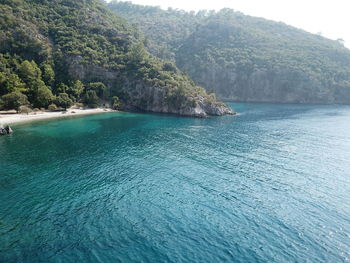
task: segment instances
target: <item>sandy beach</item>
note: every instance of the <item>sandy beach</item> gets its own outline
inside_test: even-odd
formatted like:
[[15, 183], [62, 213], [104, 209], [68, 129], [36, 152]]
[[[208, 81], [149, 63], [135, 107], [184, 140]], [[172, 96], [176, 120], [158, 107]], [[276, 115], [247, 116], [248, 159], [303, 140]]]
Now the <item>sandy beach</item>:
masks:
[[0, 126], [1, 126], [18, 123], [28, 122], [32, 121], [49, 119], [66, 117], [69, 116], [79, 116], [83, 115], [96, 114], [109, 112], [113, 112], [113, 110], [109, 109], [104, 109], [98, 108], [96, 109], [70, 109], [65, 112], [60, 111], [58, 112], [40, 112], [25, 114], [1, 114], [0, 112]]

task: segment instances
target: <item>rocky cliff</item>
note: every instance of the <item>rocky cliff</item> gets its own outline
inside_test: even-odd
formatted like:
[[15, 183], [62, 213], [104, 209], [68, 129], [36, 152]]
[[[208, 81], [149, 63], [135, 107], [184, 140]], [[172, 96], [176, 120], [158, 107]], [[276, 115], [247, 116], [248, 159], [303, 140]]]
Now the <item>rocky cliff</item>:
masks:
[[170, 113], [184, 116], [203, 117], [211, 116], [234, 115], [234, 111], [223, 103], [216, 100], [214, 96], [209, 96], [201, 87], [194, 87], [189, 90], [187, 94], [181, 94], [176, 86], [161, 86], [158, 82], [154, 83], [141, 79], [125, 76], [125, 73], [116, 72], [97, 65], [81, 63], [81, 57], [70, 57], [65, 60], [67, 64], [68, 73], [75, 79], [81, 79], [86, 82], [103, 81], [112, 90], [114, 94], [120, 97], [124, 110], [133, 110], [160, 113]]

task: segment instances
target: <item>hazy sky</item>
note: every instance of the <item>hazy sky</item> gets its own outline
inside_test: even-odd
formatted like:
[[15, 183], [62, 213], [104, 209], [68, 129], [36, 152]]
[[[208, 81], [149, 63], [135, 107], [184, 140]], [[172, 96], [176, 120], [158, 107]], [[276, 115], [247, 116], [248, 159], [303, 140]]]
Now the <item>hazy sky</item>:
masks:
[[229, 7], [237, 11], [240, 11], [248, 15], [257, 16], [277, 21], [281, 21], [291, 25], [313, 33], [317, 33], [321, 32], [323, 36], [333, 39], [343, 38], [346, 42], [346, 46], [350, 48], [350, 0], [215, 0], [211, 1], [171, 0], [132, 0], [133, 3], [147, 5], [156, 5], [165, 8], [171, 7], [189, 10], [212, 9], [218, 10], [225, 7]]

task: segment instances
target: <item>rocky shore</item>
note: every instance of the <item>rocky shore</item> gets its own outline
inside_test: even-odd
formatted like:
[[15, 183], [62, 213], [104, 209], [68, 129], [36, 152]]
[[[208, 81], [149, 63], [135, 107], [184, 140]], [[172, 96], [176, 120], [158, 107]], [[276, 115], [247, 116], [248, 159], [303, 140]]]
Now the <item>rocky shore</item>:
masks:
[[[215, 103], [210, 103], [205, 100], [201, 100], [193, 105], [182, 107], [183, 108], [169, 106], [169, 104], [157, 103], [148, 105], [147, 107], [141, 109], [141, 108], [133, 106], [125, 107], [125, 110], [139, 110], [147, 112], [176, 114], [181, 116], [196, 117], [202, 118], [210, 116], [235, 115], [236, 113], [229, 107], [222, 103], [217, 104]], [[113, 112], [115, 110], [98, 108], [99, 109], [70, 109], [66, 111], [52, 112], [39, 112], [27, 114], [22, 114], [14, 113], [0, 114], [0, 127], [5, 127], [0, 129], [0, 135], [12, 133], [12, 129], [9, 133], [5, 133], [5, 128], [10, 124], [29, 122], [33, 121], [67, 117], [102, 113]]]
[[130, 111], [136, 110], [141, 111], [159, 113], [168, 113], [182, 116], [195, 117], [222, 116], [223, 115], [235, 115], [234, 111], [222, 102], [219, 102], [215, 99], [210, 99], [207, 97], [200, 95], [176, 98], [172, 100], [169, 97], [168, 90], [158, 87], [144, 85], [142, 82], [135, 85], [126, 86], [124, 91], [128, 96], [128, 100], [123, 101], [123, 110]]

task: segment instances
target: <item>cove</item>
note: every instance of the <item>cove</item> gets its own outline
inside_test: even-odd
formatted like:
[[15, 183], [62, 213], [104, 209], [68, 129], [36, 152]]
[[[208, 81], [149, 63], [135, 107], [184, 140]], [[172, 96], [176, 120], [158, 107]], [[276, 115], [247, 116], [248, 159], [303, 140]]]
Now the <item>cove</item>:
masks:
[[201, 119], [152, 114], [114, 113], [46, 121], [13, 126], [15, 134], [0, 137], [0, 262], [301, 262], [344, 262], [350, 259], [350, 107], [333, 105], [236, 104], [229, 104], [238, 112], [239, 116], [226, 116]]

